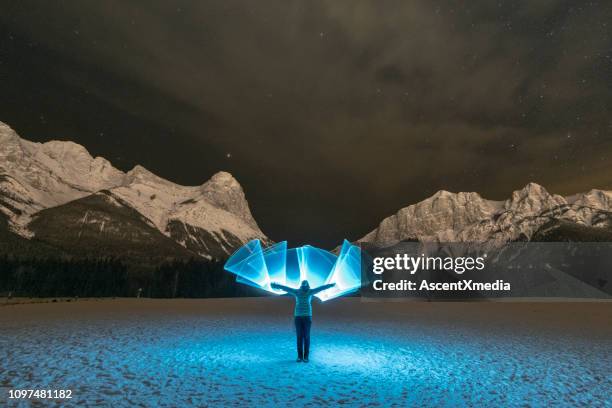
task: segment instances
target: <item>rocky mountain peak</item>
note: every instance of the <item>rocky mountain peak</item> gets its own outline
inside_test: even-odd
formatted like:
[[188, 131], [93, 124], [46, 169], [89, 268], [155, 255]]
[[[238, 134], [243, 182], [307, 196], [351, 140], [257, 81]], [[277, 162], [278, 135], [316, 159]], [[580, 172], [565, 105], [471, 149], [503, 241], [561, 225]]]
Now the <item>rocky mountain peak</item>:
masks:
[[24, 152], [21, 143], [21, 139], [11, 127], [1, 122], [0, 123], [0, 168], [6, 167], [9, 162], [15, 162], [19, 161], [23, 158]]
[[93, 158], [85, 147], [71, 141], [51, 140], [40, 145], [39, 151], [56, 160], [67, 160], [72, 161], [85, 160], [89, 162], [93, 160]]
[[568, 204], [567, 200], [563, 197], [559, 195], [552, 195], [543, 186], [532, 182], [527, 184], [524, 188], [514, 191], [511, 198], [506, 201], [504, 205], [505, 209], [525, 215], [532, 214], [537, 214], [549, 209]]
[[584, 194], [577, 195], [573, 203], [580, 206], [595, 208], [600, 209], [612, 208], [612, 192], [597, 189], [593, 189], [588, 192]]
[[200, 188], [202, 196], [208, 201], [216, 206], [229, 212], [237, 215], [250, 226], [258, 229], [257, 225], [251, 214], [243, 189], [236, 179], [228, 172], [221, 171], [214, 174], [209, 181], [203, 184]]
[[153, 176], [155, 175], [143, 166], [138, 164], [131, 169], [131, 170], [126, 173], [129, 176], [140, 176], [144, 177]]
[[8, 125], [0, 121], [0, 142], [5, 142], [10, 141], [19, 140], [19, 137], [15, 131]]
[[530, 182], [524, 187], [519, 190], [514, 191], [512, 194], [512, 201], [518, 201], [526, 197], [546, 197], [550, 195], [546, 189], [542, 186], [534, 182]]
[[223, 171], [219, 171], [212, 176], [209, 181], [204, 184], [205, 185], [210, 184], [214, 184], [220, 186], [224, 186], [228, 188], [235, 188], [240, 186], [238, 182], [231, 173]]
[[131, 170], [126, 173], [125, 181], [124, 184], [127, 185], [137, 183], [155, 184], [162, 185], [176, 185], [169, 181], [158, 176], [141, 165], [135, 165]]

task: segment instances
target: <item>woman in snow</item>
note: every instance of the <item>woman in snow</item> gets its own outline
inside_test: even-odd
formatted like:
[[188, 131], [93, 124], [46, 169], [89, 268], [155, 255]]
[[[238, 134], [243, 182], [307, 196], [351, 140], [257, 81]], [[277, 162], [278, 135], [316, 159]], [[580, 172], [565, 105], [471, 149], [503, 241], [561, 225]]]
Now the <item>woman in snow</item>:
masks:
[[271, 288], [283, 290], [296, 298], [294, 313], [294, 318], [296, 330], [298, 355], [297, 362], [309, 362], [310, 332], [312, 320], [312, 308], [311, 304], [312, 296], [331, 287], [335, 286], [335, 282], [312, 289], [311, 290], [307, 280], [303, 280], [299, 289], [292, 288], [276, 283], [271, 284]]

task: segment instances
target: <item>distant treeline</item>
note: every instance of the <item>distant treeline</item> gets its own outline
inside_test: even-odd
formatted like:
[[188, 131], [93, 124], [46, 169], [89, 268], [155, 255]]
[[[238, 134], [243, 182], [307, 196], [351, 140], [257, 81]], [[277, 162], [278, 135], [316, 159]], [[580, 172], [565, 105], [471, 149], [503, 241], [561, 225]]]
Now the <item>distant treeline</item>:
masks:
[[194, 259], [168, 262], [152, 268], [140, 268], [115, 258], [91, 259], [25, 259], [6, 256], [0, 256], [0, 296], [29, 297], [132, 297], [137, 296], [166, 298], [179, 297], [192, 298], [217, 297], [254, 296], [261, 294], [253, 289], [235, 283], [234, 276], [223, 270], [223, 262]]

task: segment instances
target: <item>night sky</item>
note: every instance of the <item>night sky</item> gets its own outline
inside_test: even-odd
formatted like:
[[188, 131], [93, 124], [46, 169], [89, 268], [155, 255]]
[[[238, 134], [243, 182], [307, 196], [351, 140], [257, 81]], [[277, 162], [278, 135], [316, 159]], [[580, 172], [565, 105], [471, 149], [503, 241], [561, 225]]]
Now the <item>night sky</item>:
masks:
[[26, 138], [37, 141], [55, 139], [74, 140], [126, 171], [139, 163], [165, 178], [186, 185], [201, 184], [219, 169], [231, 172], [243, 185], [253, 213], [263, 231], [273, 239], [333, 247], [343, 238], [357, 239], [400, 208], [430, 196], [438, 190], [477, 191], [487, 198], [503, 199], [532, 180], [554, 193], [569, 194], [596, 188], [612, 189], [612, 2], [562, 1], [290, 1], [41, 1], [2, 2], [0, 16], [0, 118]]

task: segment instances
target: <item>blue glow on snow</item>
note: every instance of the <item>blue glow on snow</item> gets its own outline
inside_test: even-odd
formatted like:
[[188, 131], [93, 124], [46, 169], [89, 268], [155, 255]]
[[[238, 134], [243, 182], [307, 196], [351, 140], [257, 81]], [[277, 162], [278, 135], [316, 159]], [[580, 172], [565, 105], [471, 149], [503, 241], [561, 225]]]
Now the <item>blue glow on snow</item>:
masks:
[[272, 289], [270, 284], [274, 282], [293, 288], [298, 288], [302, 280], [308, 280], [311, 288], [335, 282], [336, 286], [314, 295], [324, 301], [357, 291], [361, 286], [361, 252], [358, 247], [345, 240], [338, 256], [328, 251], [308, 245], [296, 248], [287, 249], [287, 242], [283, 241], [263, 250], [260, 240], [253, 240], [236, 251], [225, 264], [225, 269], [237, 276], [237, 282], [259, 288], [275, 294], [281, 294], [285, 291]]

